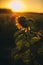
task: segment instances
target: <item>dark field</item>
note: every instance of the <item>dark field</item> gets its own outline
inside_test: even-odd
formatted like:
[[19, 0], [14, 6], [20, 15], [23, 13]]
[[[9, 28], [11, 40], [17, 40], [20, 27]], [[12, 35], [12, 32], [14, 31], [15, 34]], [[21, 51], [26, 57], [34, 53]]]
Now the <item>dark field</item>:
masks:
[[[35, 13], [29, 12], [31, 13], [8, 13], [10, 14], [6, 13], [8, 14], [4, 13], [2, 13], [4, 14], [0, 13], [0, 65], [43, 65], [43, 13]], [[18, 29], [16, 25], [16, 17], [20, 17], [18, 16], [25, 16], [28, 21], [27, 24], [29, 24], [30, 30], [31, 31], [24, 32], [26, 31], [21, 31], [21, 29]], [[34, 22], [31, 22], [32, 20]], [[23, 21], [22, 23], [24, 24]], [[29, 21], [30, 19], [31, 21]]]

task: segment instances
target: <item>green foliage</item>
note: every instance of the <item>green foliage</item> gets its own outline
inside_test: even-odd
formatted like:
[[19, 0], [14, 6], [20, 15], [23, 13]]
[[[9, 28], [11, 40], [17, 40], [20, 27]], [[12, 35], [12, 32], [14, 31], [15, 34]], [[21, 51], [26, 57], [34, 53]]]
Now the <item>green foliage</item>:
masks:
[[[31, 22], [29, 21], [28, 23], [31, 29], [31, 30], [26, 32], [21, 30], [20, 30], [14, 34], [15, 40], [16, 48], [14, 52], [16, 51], [18, 53], [14, 53], [14, 62], [16, 58], [17, 59], [19, 59], [17, 60], [22, 59], [23, 63], [29, 64], [31, 61], [32, 60], [34, 65], [39, 65], [41, 64], [37, 61], [36, 57], [37, 59], [38, 53], [40, 56], [40, 53], [43, 53], [43, 49], [42, 51], [43, 48], [41, 46], [40, 48], [41, 41], [39, 44], [40, 38], [41, 40], [40, 36], [42, 33], [43, 35], [42, 30], [40, 30], [37, 32], [38, 31], [34, 32], [35, 31], [35, 24], [34, 26], [35, 22], [32, 22], [35, 20], [32, 21]], [[32, 30], [33, 32], [31, 32]], [[38, 24], [38, 23], [37, 22], [37, 24]]]

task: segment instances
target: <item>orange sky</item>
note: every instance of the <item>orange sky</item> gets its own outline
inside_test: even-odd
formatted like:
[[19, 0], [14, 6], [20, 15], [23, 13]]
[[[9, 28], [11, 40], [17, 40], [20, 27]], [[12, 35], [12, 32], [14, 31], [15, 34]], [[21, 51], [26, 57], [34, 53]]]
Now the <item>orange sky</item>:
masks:
[[[23, 8], [19, 11], [24, 12], [36, 12], [43, 13], [43, 0], [0, 0], [0, 8], [10, 8], [9, 4], [10, 6], [10, 3], [14, 3], [15, 1], [22, 2], [23, 6], [22, 5]], [[14, 6], [16, 5], [12, 5]], [[15, 7], [13, 7], [13, 8], [14, 8]]]

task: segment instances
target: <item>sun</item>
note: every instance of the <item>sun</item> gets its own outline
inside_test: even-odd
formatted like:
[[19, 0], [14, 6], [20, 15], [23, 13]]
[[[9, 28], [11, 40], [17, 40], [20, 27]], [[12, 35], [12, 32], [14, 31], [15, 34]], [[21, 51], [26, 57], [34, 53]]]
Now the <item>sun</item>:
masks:
[[9, 4], [9, 8], [16, 12], [22, 12], [24, 10], [24, 6], [23, 2], [19, 1], [15, 1]]

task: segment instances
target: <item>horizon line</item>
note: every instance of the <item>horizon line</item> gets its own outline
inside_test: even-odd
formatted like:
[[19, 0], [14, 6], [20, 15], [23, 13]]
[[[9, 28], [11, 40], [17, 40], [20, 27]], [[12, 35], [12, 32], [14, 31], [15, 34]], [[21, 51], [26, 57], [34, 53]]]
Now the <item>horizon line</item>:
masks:
[[43, 15], [43, 12], [39, 12], [31, 11], [21, 11], [23, 12], [12, 11], [12, 9], [8, 8], [0, 8], [1, 9], [6, 9], [10, 10], [14, 13], [42, 13]]

